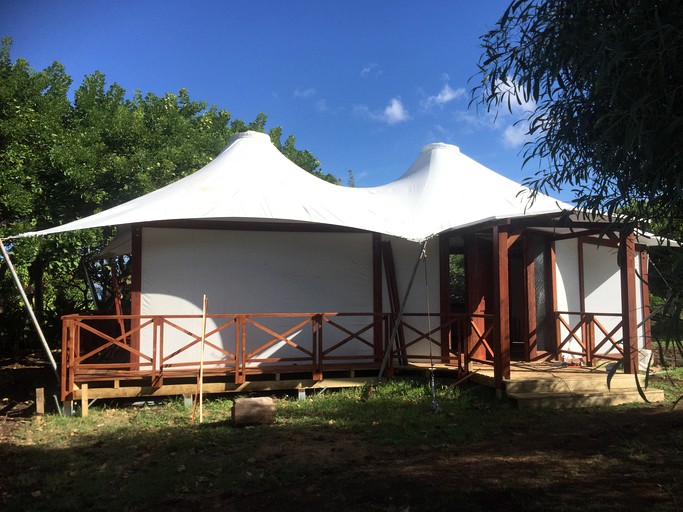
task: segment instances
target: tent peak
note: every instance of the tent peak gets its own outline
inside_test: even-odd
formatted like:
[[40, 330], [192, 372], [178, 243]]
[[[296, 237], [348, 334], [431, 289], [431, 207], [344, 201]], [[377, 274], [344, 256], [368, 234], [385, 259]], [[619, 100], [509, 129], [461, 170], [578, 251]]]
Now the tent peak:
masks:
[[257, 140], [259, 139], [263, 142], [271, 142], [270, 136], [268, 134], [260, 132], [250, 130], [250, 131], [236, 133], [231, 136], [228, 141], [227, 146], [229, 146], [242, 139], [253, 139]]
[[421, 153], [425, 153], [437, 150], [447, 150], [456, 152], [460, 154], [460, 147], [450, 144], [444, 143], [438, 142], [440, 143], [431, 143], [426, 145], [422, 147]]

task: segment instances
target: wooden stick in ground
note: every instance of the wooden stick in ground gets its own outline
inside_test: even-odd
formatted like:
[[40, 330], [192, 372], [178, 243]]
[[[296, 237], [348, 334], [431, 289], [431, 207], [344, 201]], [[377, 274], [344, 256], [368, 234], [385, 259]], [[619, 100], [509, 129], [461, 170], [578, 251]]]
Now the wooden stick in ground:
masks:
[[204, 295], [203, 300], [202, 327], [202, 332], [200, 352], [199, 381], [199, 422], [203, 423], [203, 381], [204, 359], [207, 314], [208, 304], [208, 299], [206, 295]]

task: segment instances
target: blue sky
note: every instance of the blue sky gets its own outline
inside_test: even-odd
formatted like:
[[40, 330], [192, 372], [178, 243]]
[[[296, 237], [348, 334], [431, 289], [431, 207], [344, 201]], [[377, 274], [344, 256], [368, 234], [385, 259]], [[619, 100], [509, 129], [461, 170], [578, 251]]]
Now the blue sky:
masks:
[[407, 170], [425, 144], [444, 141], [459, 146], [462, 152], [500, 173], [518, 181], [533, 173], [533, 167], [522, 170], [521, 133], [513, 124], [516, 118], [503, 111], [498, 117], [468, 107], [471, 76], [475, 74], [480, 51], [479, 36], [491, 29], [508, 4], [507, 0], [396, 1], [310, 0], [271, 1], [81, 0], [1, 0], [0, 5], [0, 34], [14, 38], [12, 58], [25, 57], [36, 71], [59, 60], [78, 86], [85, 75], [98, 70], [105, 74], [109, 83], [117, 82], [131, 94], [135, 89], [160, 95], [186, 88], [194, 100], [203, 100], [229, 111], [234, 118], [252, 121], [260, 111], [268, 115], [268, 127], [282, 126], [286, 135], [295, 134], [299, 149], [308, 149], [320, 160], [323, 169], [346, 181], [349, 168], [353, 171], [357, 186], [375, 186], [394, 180]]

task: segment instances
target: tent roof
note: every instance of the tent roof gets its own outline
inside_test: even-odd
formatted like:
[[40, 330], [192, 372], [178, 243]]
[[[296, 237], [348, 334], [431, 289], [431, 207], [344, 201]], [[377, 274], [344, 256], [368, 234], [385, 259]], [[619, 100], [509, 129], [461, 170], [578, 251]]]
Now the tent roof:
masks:
[[42, 235], [105, 226], [124, 226], [137, 223], [171, 220], [202, 220], [279, 221], [323, 224], [360, 229], [420, 241], [442, 232], [490, 220], [570, 211], [573, 207], [539, 193], [533, 205], [528, 206], [528, 189], [494, 172], [461, 153], [457, 147], [441, 143], [427, 145], [407, 172], [397, 180], [383, 186], [368, 188], [351, 188], [334, 185], [319, 179], [295, 165], [277, 150], [266, 133], [246, 132], [232, 136], [227, 146], [213, 161], [194, 173], [167, 186], [118, 206], [79, 220], [45, 230], [26, 233], [20, 236]]

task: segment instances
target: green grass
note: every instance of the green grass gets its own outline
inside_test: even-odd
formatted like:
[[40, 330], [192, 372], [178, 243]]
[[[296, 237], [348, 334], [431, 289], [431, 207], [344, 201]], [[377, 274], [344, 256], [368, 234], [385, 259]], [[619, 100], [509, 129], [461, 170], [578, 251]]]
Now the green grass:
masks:
[[661, 369], [650, 377], [649, 382], [650, 386], [663, 390], [665, 395], [665, 401], [671, 403], [676, 402], [683, 394], [683, 367], [670, 367]]
[[[558, 500], [567, 511], [579, 505], [569, 491], [577, 484], [584, 504], [594, 473], [603, 486], [615, 472], [630, 472], [659, 494], [647, 498], [664, 511], [669, 499], [663, 489], [680, 490], [680, 485], [667, 479], [667, 468], [658, 466], [663, 459], [671, 468], [680, 466], [680, 448], [669, 452], [668, 445], [681, 446], [683, 440], [675, 430], [665, 429], [652, 439], [640, 419], [623, 419], [620, 415], [642, 417], [639, 408], [589, 409], [569, 411], [520, 411], [494, 398], [492, 391], [478, 386], [466, 391], [442, 385], [436, 389], [437, 412], [429, 388], [422, 383], [396, 380], [379, 386], [318, 392], [301, 401], [287, 396], [276, 398], [277, 416], [275, 424], [236, 429], [229, 420], [232, 401], [223, 397], [205, 401], [203, 424], [190, 422], [191, 411], [175, 398], [156, 406], [111, 408], [100, 404], [92, 407], [88, 418], [51, 416], [25, 423], [10, 444], [0, 447], [0, 510], [165, 510], [209, 509], [340, 510], [400, 510], [407, 501], [413, 510], [452, 510], [455, 502], [462, 510], [488, 510], [507, 502], [510, 510], [544, 510]], [[612, 502], [590, 497], [591, 510], [610, 510]]]

